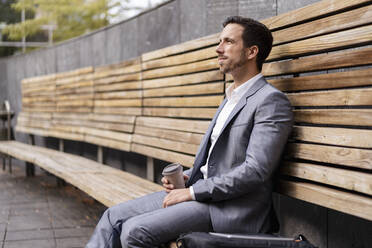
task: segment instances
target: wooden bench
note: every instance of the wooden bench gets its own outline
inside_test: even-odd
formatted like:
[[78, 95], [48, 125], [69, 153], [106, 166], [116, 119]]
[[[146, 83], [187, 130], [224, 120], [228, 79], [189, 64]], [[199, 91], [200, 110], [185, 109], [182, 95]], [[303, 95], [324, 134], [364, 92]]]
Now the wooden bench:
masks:
[[[372, 221], [372, 141], [371, 119], [372, 113], [372, 68], [372, 27], [371, 23], [372, 3], [364, 0], [342, 1], [326, 0], [285, 14], [267, 19], [262, 21], [273, 31], [274, 47], [263, 69], [263, 73], [272, 84], [286, 93], [294, 108], [296, 123], [285, 153], [279, 176], [276, 192]], [[149, 170], [153, 169], [152, 158], [173, 162], [179, 162], [188, 167], [192, 165], [197, 146], [223, 96], [224, 89], [231, 83], [231, 78], [218, 73], [215, 50], [219, 35], [212, 35], [203, 38], [143, 54], [141, 58], [103, 67], [46, 76], [23, 80], [24, 109], [20, 115], [17, 130], [34, 134], [88, 142], [121, 150], [135, 152], [149, 157]], [[88, 85], [93, 91], [93, 100], [87, 96], [88, 101], [79, 100], [72, 89], [68, 94], [82, 106], [71, 105], [61, 90], [62, 85], [80, 88], [68, 78], [73, 77], [75, 81], [85, 80], [82, 72], [92, 75], [93, 87]], [[8, 154], [17, 143], [2, 143], [1, 151]], [[88, 106], [89, 112], [73, 112], [78, 109]], [[62, 108], [61, 101], [66, 101], [68, 108]], [[15, 151], [12, 156], [22, 158]]]

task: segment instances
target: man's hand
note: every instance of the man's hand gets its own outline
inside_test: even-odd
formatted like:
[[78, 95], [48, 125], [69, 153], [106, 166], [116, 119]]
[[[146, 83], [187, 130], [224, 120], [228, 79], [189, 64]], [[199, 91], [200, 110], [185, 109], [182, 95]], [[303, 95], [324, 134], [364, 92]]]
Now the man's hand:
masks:
[[165, 208], [175, 204], [183, 202], [192, 200], [192, 199], [189, 188], [186, 188], [182, 189], [175, 189], [170, 191], [164, 199], [163, 202], [163, 208]]
[[[170, 184], [170, 183], [164, 176], [161, 180], [162, 183], [164, 188], [165, 188], [165, 190], [168, 194], [171, 190], [175, 189], [173, 184]], [[183, 176], [185, 181], [185, 185], [186, 183], [187, 182], [189, 178], [188, 176], [184, 174]]]

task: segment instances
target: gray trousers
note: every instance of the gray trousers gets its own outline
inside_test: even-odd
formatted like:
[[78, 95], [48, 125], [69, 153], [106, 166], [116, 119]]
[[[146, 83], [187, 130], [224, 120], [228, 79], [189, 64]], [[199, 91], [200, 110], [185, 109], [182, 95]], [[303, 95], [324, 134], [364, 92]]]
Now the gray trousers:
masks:
[[143, 197], [122, 203], [107, 209], [102, 216], [86, 248], [105, 248], [112, 247], [135, 248], [156, 247], [169, 241], [174, 240], [182, 233], [193, 231], [205, 231], [203, 232], [213, 231], [211, 223], [208, 204], [195, 201], [190, 201], [177, 204], [166, 208], [162, 208], [162, 203], [166, 194], [165, 190], [147, 195]]

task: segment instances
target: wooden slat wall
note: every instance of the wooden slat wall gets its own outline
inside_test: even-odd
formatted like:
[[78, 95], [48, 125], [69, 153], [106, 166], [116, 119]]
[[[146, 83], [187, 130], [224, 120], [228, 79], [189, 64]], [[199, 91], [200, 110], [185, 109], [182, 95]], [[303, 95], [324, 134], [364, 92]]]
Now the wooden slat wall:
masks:
[[[367, 219], [372, 221], [372, 212], [364, 209], [372, 209], [372, 121], [372, 21], [372, 2], [367, 0], [325, 0], [315, 4], [262, 21], [273, 31], [274, 46], [267, 62], [263, 67], [263, 73], [271, 84], [286, 93], [294, 108], [295, 126], [285, 153], [278, 191], [287, 195]], [[170, 162], [179, 162], [186, 166], [192, 166], [195, 153], [209, 122], [223, 98], [225, 88], [231, 83], [231, 77], [222, 75], [218, 70], [215, 47], [218, 42], [218, 33], [206, 37], [143, 54], [140, 60], [134, 60], [95, 69], [93, 78], [94, 86], [94, 101], [91, 114], [87, 116], [71, 113], [71, 118], [65, 118], [74, 123], [84, 123], [85, 141], [117, 148], [127, 141], [131, 151]], [[23, 80], [24, 93], [23, 97], [24, 111], [19, 118], [21, 131], [45, 134], [43, 127], [49, 125], [51, 112], [57, 110], [59, 115], [53, 114], [52, 118], [59, 118], [63, 107], [59, 102], [46, 103], [42, 106], [33, 103], [49, 99], [54, 90], [52, 80], [57, 80], [57, 93], [62, 84], [56, 75]], [[135, 122], [134, 134], [130, 137], [131, 128]], [[79, 122], [74, 116], [79, 115]], [[38, 89], [46, 89], [40, 93]]]
[[219, 72], [216, 59], [215, 46], [217, 42], [217, 35], [207, 37], [145, 54], [142, 57], [143, 109], [143, 116], [137, 120], [133, 138], [132, 151], [149, 156], [172, 162], [179, 162], [186, 166], [191, 167], [193, 163], [193, 158], [197, 151], [198, 146], [210, 120], [223, 99], [224, 91], [224, 76]]
[[35, 77], [33, 78], [23, 79], [21, 83], [22, 89], [22, 106], [23, 110], [18, 116], [16, 130], [21, 132], [25, 132], [37, 135], [47, 136], [52, 120], [52, 113], [56, 110], [55, 91], [55, 85], [56, 75], [52, 74], [54, 75], [50, 75]]

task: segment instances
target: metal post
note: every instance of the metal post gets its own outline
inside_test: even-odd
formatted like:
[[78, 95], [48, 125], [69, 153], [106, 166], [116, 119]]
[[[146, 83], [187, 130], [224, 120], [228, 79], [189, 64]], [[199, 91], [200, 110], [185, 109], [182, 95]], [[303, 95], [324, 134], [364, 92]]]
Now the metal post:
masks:
[[64, 140], [63, 139], [59, 139], [59, 151], [64, 152]]
[[154, 180], [154, 159], [151, 157], [147, 157], [147, 179], [153, 182]]
[[[22, 52], [25, 53], [26, 49], [26, 41], [25, 32], [26, 31], [22, 30], [23, 34], [22, 39]], [[23, 24], [25, 21], [25, 9], [22, 9], [21, 16], [21, 20]]]
[[101, 163], [102, 165], [103, 161], [103, 150], [102, 146], [98, 146], [97, 149], [97, 162]]

